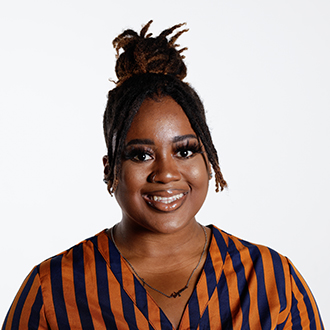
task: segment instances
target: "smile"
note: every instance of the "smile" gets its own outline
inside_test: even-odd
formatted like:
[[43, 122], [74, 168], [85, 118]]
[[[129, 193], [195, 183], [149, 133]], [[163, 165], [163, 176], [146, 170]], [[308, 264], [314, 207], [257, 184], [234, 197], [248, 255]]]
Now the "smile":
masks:
[[169, 204], [183, 197], [184, 195], [185, 194], [181, 193], [174, 196], [168, 197], [154, 196], [150, 196], [150, 200], [151, 198], [152, 200], [166, 204]]
[[176, 210], [182, 206], [187, 197], [188, 192], [181, 192], [174, 195], [171, 195], [171, 191], [167, 191], [165, 192], [157, 192], [145, 194], [143, 196], [144, 200], [146, 201], [148, 205], [152, 207], [152, 208], [162, 212], [171, 212]]

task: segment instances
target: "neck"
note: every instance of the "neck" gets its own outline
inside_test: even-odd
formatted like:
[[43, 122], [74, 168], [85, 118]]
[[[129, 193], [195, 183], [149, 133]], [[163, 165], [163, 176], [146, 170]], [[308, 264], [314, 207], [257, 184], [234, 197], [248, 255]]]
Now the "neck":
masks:
[[114, 238], [117, 245], [121, 252], [128, 258], [159, 258], [181, 256], [191, 253], [191, 254], [200, 253], [200, 246], [204, 241], [204, 232], [202, 229], [200, 224], [194, 219], [188, 224], [185, 227], [165, 233], [154, 232], [134, 223], [132, 224], [124, 219], [114, 227]]

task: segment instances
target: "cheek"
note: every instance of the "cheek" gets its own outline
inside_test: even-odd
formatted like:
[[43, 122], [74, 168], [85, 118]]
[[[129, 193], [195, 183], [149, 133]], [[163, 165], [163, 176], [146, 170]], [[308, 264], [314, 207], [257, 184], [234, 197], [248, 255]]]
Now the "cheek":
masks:
[[145, 174], [145, 170], [143, 169], [128, 163], [122, 165], [121, 171], [119, 177], [118, 185], [115, 192], [115, 196], [120, 206], [122, 207], [126, 204], [128, 200], [134, 201], [135, 197], [140, 196], [140, 190], [146, 180]]
[[198, 159], [189, 165], [186, 172], [187, 174], [187, 180], [193, 185], [195, 189], [207, 189], [209, 180], [208, 173], [208, 169], [203, 158], [202, 157], [198, 157]]
[[117, 187], [115, 191], [114, 195], [120, 207], [124, 213], [131, 213], [132, 209], [136, 208], [138, 197], [138, 193], [140, 185], [139, 185], [137, 177], [129, 173], [124, 173], [124, 175], [120, 175]]

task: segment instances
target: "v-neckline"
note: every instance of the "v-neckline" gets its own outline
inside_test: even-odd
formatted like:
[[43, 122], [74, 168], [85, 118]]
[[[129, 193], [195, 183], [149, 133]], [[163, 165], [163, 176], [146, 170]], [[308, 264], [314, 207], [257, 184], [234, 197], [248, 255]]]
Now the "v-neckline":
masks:
[[[214, 292], [223, 270], [224, 261], [227, 253], [228, 245], [223, 236], [220, 230], [212, 225], [210, 225], [211, 233], [211, 238], [205, 262], [196, 285], [184, 309], [179, 325], [178, 330], [185, 328], [187, 324], [193, 329], [197, 327], [199, 321], [207, 307], [208, 303]], [[171, 322], [162, 309], [155, 301], [136, 276], [124, 258], [122, 257], [105, 230], [99, 235], [105, 235], [108, 240], [102, 239], [103, 244], [98, 244], [98, 249], [101, 254], [122, 288], [126, 293], [135, 305], [155, 330], [161, 330], [165, 324], [175, 330]], [[108, 244], [105, 246], [106, 240]]]

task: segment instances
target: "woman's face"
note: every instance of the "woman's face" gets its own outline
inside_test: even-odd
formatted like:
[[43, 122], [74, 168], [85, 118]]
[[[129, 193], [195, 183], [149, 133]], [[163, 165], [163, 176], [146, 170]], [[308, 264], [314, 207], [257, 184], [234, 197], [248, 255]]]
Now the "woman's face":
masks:
[[146, 228], [154, 232], [165, 233], [173, 232], [192, 223], [196, 214], [204, 202], [208, 191], [209, 167], [205, 152], [181, 107], [171, 97], [164, 97], [160, 100], [156, 101], [149, 99], [145, 100], [134, 119], [127, 135], [122, 159], [122, 166], [116, 191], [115, 196], [123, 212], [123, 223]]

